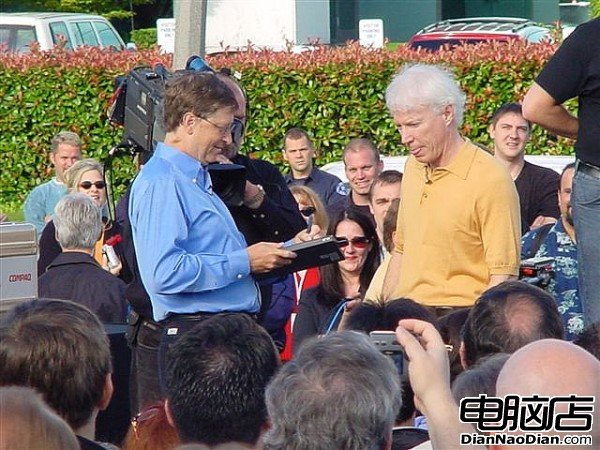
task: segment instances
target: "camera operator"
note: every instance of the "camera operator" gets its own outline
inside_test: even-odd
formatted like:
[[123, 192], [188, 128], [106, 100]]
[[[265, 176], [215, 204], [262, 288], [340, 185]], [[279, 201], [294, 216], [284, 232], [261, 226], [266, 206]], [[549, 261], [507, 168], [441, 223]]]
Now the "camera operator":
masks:
[[242, 89], [232, 76], [225, 73], [218, 73], [217, 77], [230, 89], [238, 104], [238, 108], [234, 112], [234, 119], [231, 142], [224, 147], [222, 153], [217, 156], [217, 161], [225, 163], [230, 162], [244, 166], [247, 171], [247, 179], [243, 206], [229, 208], [238, 228], [244, 235], [249, 245], [262, 241], [280, 242], [289, 240], [295, 237], [297, 233], [306, 228], [306, 223], [299, 211], [295, 200], [277, 167], [267, 161], [254, 159], [239, 153], [239, 149], [243, 143], [246, 126], [247, 99]]
[[556, 224], [549, 224], [533, 230], [523, 236], [521, 255], [522, 259], [545, 257], [552, 258], [553, 277], [545, 288], [556, 300], [564, 324], [566, 339], [574, 340], [583, 330], [584, 324], [583, 310], [579, 295], [578, 282], [578, 267], [576, 239], [571, 204], [571, 195], [575, 166], [573, 162], [564, 168], [559, 181], [558, 198], [560, 213], [560, 218]]
[[[154, 319], [165, 328], [159, 347], [159, 376], [164, 381], [165, 360], [168, 349], [181, 335], [196, 323], [213, 314], [221, 312], [238, 312], [254, 315], [258, 312], [260, 304], [259, 290], [251, 274], [261, 274], [290, 263], [295, 254], [284, 249], [281, 243], [259, 242], [248, 247], [244, 238], [222, 200], [214, 193], [206, 165], [215, 159], [231, 141], [234, 115], [238, 105], [231, 91], [214, 74], [190, 72], [175, 77], [168, 81], [165, 89], [163, 123], [166, 134], [164, 142], [159, 143], [153, 156], [134, 181], [130, 194], [129, 211], [134, 245], [142, 281], [151, 299]], [[261, 193], [248, 198], [245, 194], [244, 201], [248, 207], [255, 207], [263, 202]]]

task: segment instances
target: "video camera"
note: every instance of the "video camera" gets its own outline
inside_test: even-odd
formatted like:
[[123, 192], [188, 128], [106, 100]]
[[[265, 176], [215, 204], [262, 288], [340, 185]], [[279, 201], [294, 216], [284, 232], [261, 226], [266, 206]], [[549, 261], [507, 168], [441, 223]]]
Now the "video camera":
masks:
[[[162, 120], [162, 105], [166, 82], [173, 77], [186, 72], [215, 72], [200, 56], [193, 56], [188, 59], [185, 69], [181, 71], [171, 72], [162, 64], [156, 64], [152, 68], [145, 66], [134, 68], [127, 74], [116, 79], [116, 89], [110, 101], [107, 114], [109, 121], [112, 125], [124, 127], [122, 142], [109, 153], [111, 157], [115, 155], [118, 149], [125, 149], [131, 154], [140, 154], [140, 163], [144, 163], [150, 158], [156, 147], [157, 143], [164, 140], [165, 132], [161, 124]], [[246, 181], [246, 168], [236, 164], [210, 164], [206, 167], [210, 172], [214, 190], [228, 206], [242, 206]], [[239, 140], [239, 127], [234, 127], [231, 133], [236, 133], [235, 137]]]
[[548, 257], [535, 257], [533, 258], [525, 259], [521, 261], [519, 273], [519, 279], [527, 283], [535, 285], [544, 289], [548, 285], [554, 276], [554, 271], [553, 266], [554, 258]]

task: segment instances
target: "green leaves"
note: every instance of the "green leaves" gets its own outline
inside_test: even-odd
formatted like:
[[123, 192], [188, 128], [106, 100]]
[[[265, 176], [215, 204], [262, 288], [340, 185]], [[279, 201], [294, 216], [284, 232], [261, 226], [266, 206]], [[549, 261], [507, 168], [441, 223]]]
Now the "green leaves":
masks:
[[[405, 153], [384, 101], [385, 90], [393, 75], [403, 64], [418, 62], [445, 64], [452, 68], [468, 97], [462, 132], [468, 137], [485, 145], [491, 144], [486, 128], [494, 110], [505, 102], [521, 100], [533, 80], [555, 48], [552, 44], [537, 45], [488, 43], [432, 54], [412, 51], [402, 45], [392, 50], [366, 50], [355, 44], [338, 47], [319, 47], [312, 51], [299, 54], [252, 51], [210, 58], [209, 62], [214, 68], [230, 67], [240, 72], [249, 101], [248, 131], [243, 151], [255, 157], [271, 161], [283, 168], [281, 153], [283, 135], [290, 127], [303, 127], [311, 134], [318, 152], [317, 165], [339, 160], [344, 145], [353, 137], [367, 137], [373, 140], [385, 156]], [[103, 113], [112, 94], [114, 76], [126, 73], [135, 66], [161, 62], [170, 67], [171, 56], [160, 54], [156, 48], [132, 52], [113, 52], [92, 48], [70, 51], [58, 48], [52, 52], [33, 52], [26, 55], [0, 54], [0, 143], [0, 211], [18, 209], [30, 190], [51, 175], [47, 154], [51, 137], [61, 130], [75, 131], [82, 136], [86, 156], [105, 160], [111, 147], [120, 141], [123, 132], [108, 125]], [[543, 129], [534, 127], [528, 153], [572, 154], [572, 142], [563, 139], [551, 140]], [[130, 156], [114, 159], [114, 192], [118, 198], [135, 173]], [[577, 102], [570, 102], [567, 107], [575, 110]]]

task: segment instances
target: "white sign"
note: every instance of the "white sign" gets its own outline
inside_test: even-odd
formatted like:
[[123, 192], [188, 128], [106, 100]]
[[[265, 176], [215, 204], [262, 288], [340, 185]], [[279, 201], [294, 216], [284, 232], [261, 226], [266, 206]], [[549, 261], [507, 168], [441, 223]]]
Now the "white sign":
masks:
[[158, 19], [156, 23], [157, 29], [157, 44], [161, 47], [162, 52], [169, 53], [174, 53], [175, 41], [175, 30], [176, 20], [173, 18], [164, 18], [162, 19]]
[[383, 19], [364, 19], [359, 21], [359, 37], [360, 45], [365, 47], [382, 48], [384, 43]]

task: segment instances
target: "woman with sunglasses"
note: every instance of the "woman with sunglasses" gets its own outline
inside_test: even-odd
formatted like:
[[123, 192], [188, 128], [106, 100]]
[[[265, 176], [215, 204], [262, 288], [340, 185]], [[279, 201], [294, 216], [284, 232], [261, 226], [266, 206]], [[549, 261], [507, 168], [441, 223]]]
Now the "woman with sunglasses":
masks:
[[[77, 162], [64, 173], [64, 180], [70, 193], [83, 193], [93, 199], [97, 206], [103, 209], [103, 216], [107, 200], [107, 187], [104, 178], [104, 170], [102, 164], [93, 159], [84, 159]], [[123, 232], [119, 224], [104, 217], [104, 229], [94, 249], [94, 259], [104, 268], [128, 283], [130, 277], [129, 270], [123, 270], [122, 262], [124, 260], [121, 242]], [[54, 223], [50, 220], [43, 229], [39, 244], [38, 275], [41, 275], [52, 262], [62, 251], [56, 239]], [[117, 265], [109, 265], [108, 257], [103, 251], [103, 246], [107, 243], [112, 246], [119, 260]]]
[[375, 228], [369, 217], [354, 208], [348, 208], [337, 215], [329, 224], [328, 233], [333, 235], [342, 243], [341, 248], [345, 259], [336, 263], [320, 267], [320, 283], [315, 287], [303, 290], [300, 298], [299, 311], [294, 324], [294, 349], [298, 349], [304, 340], [314, 335], [325, 334], [336, 329], [347, 304], [352, 301], [362, 299], [380, 262], [379, 244]]
[[[302, 185], [292, 185], [290, 190], [296, 201], [299, 209], [305, 221], [318, 226], [320, 230], [327, 230], [329, 221], [325, 207], [316, 192], [310, 188]], [[295, 273], [294, 276], [297, 302], [300, 299], [302, 290], [306, 288], [313, 287], [318, 283], [319, 277], [319, 272], [318, 268], [310, 268]]]

